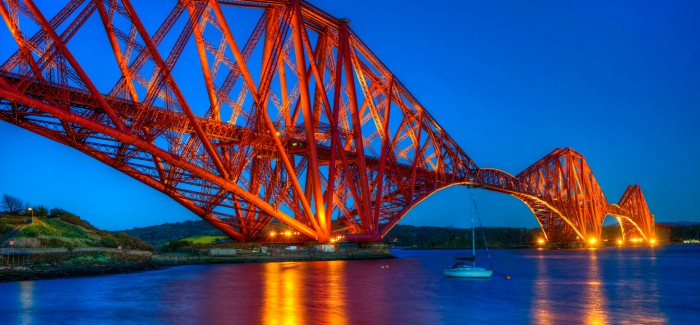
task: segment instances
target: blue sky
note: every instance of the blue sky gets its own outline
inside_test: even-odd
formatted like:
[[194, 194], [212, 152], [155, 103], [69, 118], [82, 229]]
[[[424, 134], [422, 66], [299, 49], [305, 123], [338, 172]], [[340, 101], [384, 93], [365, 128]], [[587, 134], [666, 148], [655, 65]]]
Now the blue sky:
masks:
[[[557, 147], [570, 147], [584, 155], [610, 203], [616, 203], [629, 184], [639, 184], [657, 221], [700, 221], [700, 52], [699, 28], [700, 1], [436, 1], [374, 1], [311, 1], [334, 16], [349, 18], [351, 27], [475, 161], [481, 167], [499, 168], [515, 175]], [[0, 121], [0, 193], [14, 195], [34, 204], [67, 209], [106, 229], [122, 229], [198, 218], [164, 195], [76, 151]], [[401, 224], [448, 226], [465, 226], [467, 209], [462, 203], [468, 194], [464, 188], [450, 188], [425, 201], [405, 218]], [[515, 198], [481, 190], [475, 190], [483, 222], [488, 226], [538, 226], [529, 209]], [[6, 27], [0, 25], [0, 42], [12, 42]], [[9, 57], [6, 47], [0, 46], [0, 61]]]

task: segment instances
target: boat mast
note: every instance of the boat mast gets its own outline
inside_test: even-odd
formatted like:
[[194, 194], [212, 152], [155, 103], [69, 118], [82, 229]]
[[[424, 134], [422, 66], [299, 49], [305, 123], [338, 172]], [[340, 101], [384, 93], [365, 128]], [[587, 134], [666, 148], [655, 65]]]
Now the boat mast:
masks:
[[473, 265], [476, 265], [475, 240], [475, 235], [473, 219], [474, 215], [474, 210], [473, 201], [474, 199], [472, 193], [472, 183], [470, 182], [469, 186], [470, 208], [470, 224], [472, 235], [471, 233], [472, 241], [472, 247]]

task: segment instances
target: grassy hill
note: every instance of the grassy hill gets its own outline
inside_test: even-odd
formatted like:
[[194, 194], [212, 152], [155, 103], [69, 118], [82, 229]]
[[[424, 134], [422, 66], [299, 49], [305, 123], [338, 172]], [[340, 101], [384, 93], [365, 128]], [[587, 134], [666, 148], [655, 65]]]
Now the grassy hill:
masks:
[[16, 246], [34, 248], [79, 247], [97, 247], [116, 248], [120, 246], [126, 249], [153, 250], [152, 246], [136, 238], [131, 237], [123, 233], [112, 233], [100, 230], [91, 225], [86, 221], [76, 217], [67, 217], [65, 218], [54, 218], [42, 220], [31, 224], [21, 225], [23, 224], [14, 225], [14, 231], [8, 233], [2, 237], [2, 244], [6, 244], [10, 241], [14, 241]]
[[27, 225], [19, 231], [14, 240], [20, 242], [26, 247], [88, 247], [98, 245], [102, 238], [94, 231], [56, 219], [48, 219], [37, 223]]
[[[193, 237], [200, 236], [208, 237], [209, 236], [220, 238], [228, 238], [225, 234], [203, 220], [189, 221], [175, 223], [167, 223], [148, 227], [136, 228], [120, 231], [126, 234], [140, 239], [152, 245], [158, 249], [172, 240], [180, 240]], [[192, 239], [196, 241], [198, 239]]]

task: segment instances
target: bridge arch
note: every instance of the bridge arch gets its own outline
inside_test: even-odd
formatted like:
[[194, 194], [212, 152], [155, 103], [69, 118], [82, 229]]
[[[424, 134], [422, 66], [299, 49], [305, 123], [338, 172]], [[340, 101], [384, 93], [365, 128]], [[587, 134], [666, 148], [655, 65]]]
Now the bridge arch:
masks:
[[[400, 216], [395, 223], [385, 225], [382, 231], [383, 235], [387, 233], [405, 216], [412, 210], [423, 202], [437, 193], [449, 188], [456, 186], [461, 186], [478, 188], [509, 195], [524, 203], [530, 210], [538, 223], [547, 241], [551, 241], [555, 238], [552, 234], [552, 232], [547, 226], [547, 222], [553, 222], [556, 220], [546, 219], [541, 216], [542, 212], [538, 212], [538, 205], [543, 207], [555, 218], [566, 225], [573, 232], [583, 240], [585, 237], [578, 230], [570, 220], [564, 216], [554, 207], [549, 204], [545, 201], [530, 195], [525, 195], [502, 188], [479, 182], [475, 180], [473, 181], [465, 181], [457, 182], [436, 188], [430, 191], [416, 200], [411, 204], [407, 206], [400, 212]], [[515, 178], [503, 177], [497, 177], [500, 183], [504, 185], [503, 180], [512, 180]], [[485, 172], [497, 171], [510, 175], [508, 173], [494, 169], [484, 169]], [[540, 206], [539, 210], [543, 210]]]
[[[608, 216], [615, 218], [618, 222], [620, 229], [621, 238], [624, 243], [631, 241], [643, 240], [650, 243], [656, 239], [652, 237], [654, 234], [647, 234], [642, 228], [635, 220], [635, 218], [630, 216], [613, 213], [608, 213], [607, 217]], [[618, 207], [617, 203], [610, 206]]]
[[493, 191], [508, 194], [517, 198], [528, 206], [538, 222], [547, 242], [553, 243], [574, 242], [588, 242], [594, 245], [601, 239], [603, 224], [606, 215], [610, 214], [618, 218], [625, 238], [632, 236], [640, 237], [653, 244], [653, 218], [650, 214], [643, 195], [639, 186], [633, 185], [628, 187], [619, 204], [609, 204], [602, 192], [582, 155], [569, 148], [555, 150], [516, 176], [504, 171], [492, 168], [484, 168], [472, 169], [460, 180], [437, 185], [418, 196], [401, 211], [393, 221], [385, 226], [384, 234], [414, 207], [429, 197], [446, 188], [458, 185], [479, 187]]

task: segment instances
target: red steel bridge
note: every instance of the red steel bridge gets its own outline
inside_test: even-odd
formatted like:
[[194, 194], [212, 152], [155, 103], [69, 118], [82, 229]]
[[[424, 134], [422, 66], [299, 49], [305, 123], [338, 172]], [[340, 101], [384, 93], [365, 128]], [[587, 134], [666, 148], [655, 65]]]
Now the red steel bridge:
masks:
[[[517, 175], [494, 169], [478, 167], [420, 103], [343, 21], [304, 1], [185, 0], [166, 2], [119, 0], [72, 0], [66, 1], [0, 0], [0, 13], [12, 39], [1, 39], [3, 51], [15, 52], [0, 65], [0, 119], [76, 149], [164, 193], [233, 238], [240, 241], [301, 240], [325, 242], [342, 236], [354, 241], [378, 241], [416, 205], [439, 190], [455, 185], [469, 185], [511, 195], [523, 201], [534, 213], [548, 242], [583, 242], [600, 238], [604, 218], [608, 215], [618, 218], [624, 238], [654, 241], [654, 221], [639, 186], [630, 186], [616, 205], [608, 202], [583, 156], [571, 149], [557, 149]], [[282, 233], [269, 230], [276, 227], [288, 229]]]

